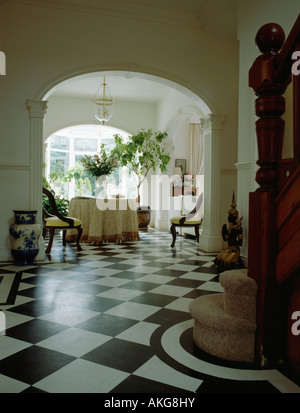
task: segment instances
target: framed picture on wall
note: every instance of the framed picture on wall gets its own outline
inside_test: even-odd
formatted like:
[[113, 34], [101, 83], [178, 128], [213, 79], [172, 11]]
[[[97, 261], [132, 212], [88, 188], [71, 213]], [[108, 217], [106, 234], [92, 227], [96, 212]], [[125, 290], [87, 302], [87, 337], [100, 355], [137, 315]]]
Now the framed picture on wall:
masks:
[[185, 175], [186, 173], [186, 159], [176, 159], [175, 162], [175, 167], [180, 167], [182, 171], [182, 175]]

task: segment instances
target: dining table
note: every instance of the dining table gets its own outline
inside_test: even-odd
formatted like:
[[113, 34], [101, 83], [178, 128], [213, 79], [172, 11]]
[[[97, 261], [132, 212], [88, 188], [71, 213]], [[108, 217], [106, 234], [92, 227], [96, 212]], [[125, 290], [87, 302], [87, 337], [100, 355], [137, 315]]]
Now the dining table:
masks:
[[[126, 241], [139, 241], [138, 219], [135, 199], [120, 198], [98, 199], [90, 197], [75, 197], [70, 200], [68, 216], [80, 219], [82, 223], [83, 232], [81, 237], [81, 241], [98, 245], [107, 242], [122, 243]], [[77, 230], [67, 230], [66, 242], [72, 242], [76, 240], [77, 234]]]

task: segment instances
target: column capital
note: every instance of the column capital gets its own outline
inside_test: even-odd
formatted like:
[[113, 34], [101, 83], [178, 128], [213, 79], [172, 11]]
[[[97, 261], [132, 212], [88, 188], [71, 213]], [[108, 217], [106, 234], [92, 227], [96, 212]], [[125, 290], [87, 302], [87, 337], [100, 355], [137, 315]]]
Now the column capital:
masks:
[[47, 101], [42, 101], [26, 100], [25, 105], [26, 103], [26, 107], [29, 112], [29, 118], [44, 118], [47, 108]]
[[201, 126], [205, 131], [205, 129], [214, 130], [221, 130], [223, 124], [225, 120], [226, 115], [221, 115], [209, 114], [207, 117], [203, 118], [200, 119], [201, 125]]

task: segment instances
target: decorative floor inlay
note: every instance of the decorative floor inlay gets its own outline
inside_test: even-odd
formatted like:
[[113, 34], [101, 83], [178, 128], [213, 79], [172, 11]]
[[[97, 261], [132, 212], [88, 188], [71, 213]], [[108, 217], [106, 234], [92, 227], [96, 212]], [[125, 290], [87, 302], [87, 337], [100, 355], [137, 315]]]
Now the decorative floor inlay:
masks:
[[[161, 338], [162, 347], [170, 357], [181, 365], [183, 370], [190, 369], [190, 371], [199, 373], [199, 378], [210, 377], [211, 381], [215, 379], [224, 379], [228, 381], [243, 381], [246, 389], [248, 381], [250, 389], [255, 383], [260, 390], [264, 388], [269, 391], [274, 387], [273, 391], [279, 390], [284, 392], [286, 388], [294, 389], [295, 392], [299, 392], [299, 387], [293, 383], [286, 377], [275, 369], [259, 369], [248, 363], [241, 363], [227, 362], [208, 355], [193, 346], [192, 341], [192, 336], [193, 320], [188, 320], [174, 325], [165, 331]], [[186, 335], [185, 340], [188, 344], [183, 343], [181, 339], [183, 335]], [[234, 389], [234, 383], [232, 385]]]
[[0, 274], [0, 305], [9, 305], [14, 304], [22, 274], [21, 272], [8, 272], [1, 271]]

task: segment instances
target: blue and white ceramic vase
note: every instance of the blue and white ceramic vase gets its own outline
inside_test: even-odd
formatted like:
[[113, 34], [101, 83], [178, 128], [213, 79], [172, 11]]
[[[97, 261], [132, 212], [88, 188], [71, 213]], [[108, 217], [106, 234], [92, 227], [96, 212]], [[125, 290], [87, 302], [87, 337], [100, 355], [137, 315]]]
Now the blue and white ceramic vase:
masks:
[[15, 218], [15, 223], [10, 226], [9, 230], [11, 241], [11, 250], [12, 254], [16, 261], [16, 265], [32, 265], [36, 264], [35, 259], [39, 252], [39, 247], [38, 243], [40, 235], [42, 230], [40, 225], [36, 223], [36, 218], [37, 210], [14, 210]]

